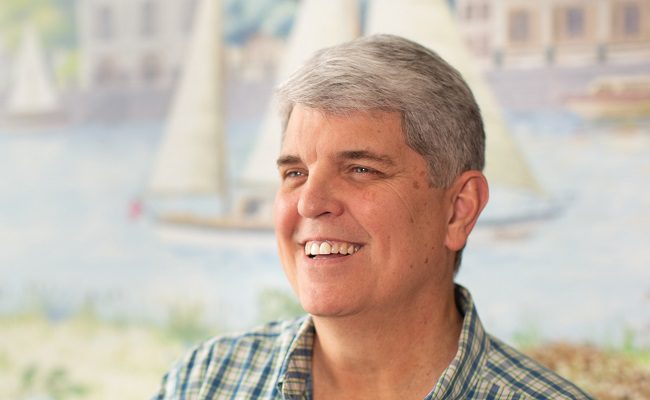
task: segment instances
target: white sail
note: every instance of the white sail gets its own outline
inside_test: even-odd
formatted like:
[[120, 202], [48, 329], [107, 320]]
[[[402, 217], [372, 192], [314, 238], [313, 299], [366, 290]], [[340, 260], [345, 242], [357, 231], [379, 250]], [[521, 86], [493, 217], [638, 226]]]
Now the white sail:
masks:
[[[352, 40], [360, 35], [360, 23], [357, 0], [303, 0], [296, 17], [293, 28], [288, 41], [287, 50], [281, 62], [276, 79], [276, 84], [284, 81], [314, 52], [319, 49]], [[273, 105], [269, 105], [262, 124], [258, 139], [240, 179], [243, 184], [273, 192], [278, 182], [277, 170], [275, 164], [281, 144], [281, 130], [279, 117]]]
[[13, 66], [7, 105], [7, 114], [11, 116], [26, 117], [36, 117], [55, 113], [61, 111], [60, 100], [53, 85], [51, 77], [47, 69], [43, 49], [36, 30], [33, 26], [26, 26], [23, 31], [20, 48]]
[[151, 194], [160, 196], [165, 195], [215, 194], [225, 196], [227, 188], [227, 167], [223, 109], [223, 66], [222, 15], [221, 2], [217, 0], [203, 0], [197, 7], [194, 22], [194, 29], [190, 39], [185, 65], [176, 92], [149, 188]]
[[480, 107], [486, 131], [486, 174], [491, 183], [511, 187], [528, 189], [534, 191], [541, 190], [518, 149], [508, 132], [502, 112], [497, 101], [467, 50], [447, 4], [447, 0], [369, 0], [367, 34], [384, 33], [399, 35], [417, 42], [435, 51], [458, 70], [471, 88]]

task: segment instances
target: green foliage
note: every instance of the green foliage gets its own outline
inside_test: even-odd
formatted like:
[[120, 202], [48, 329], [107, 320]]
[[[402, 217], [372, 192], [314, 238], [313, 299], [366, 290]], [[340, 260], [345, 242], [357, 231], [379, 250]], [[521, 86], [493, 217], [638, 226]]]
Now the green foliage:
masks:
[[69, 0], [1, 0], [0, 5], [0, 33], [9, 48], [14, 48], [18, 46], [23, 29], [27, 25], [32, 25], [36, 27], [44, 40], [45, 47], [64, 47], [69, 48], [74, 45], [75, 37], [74, 4]]
[[203, 320], [203, 311], [201, 305], [191, 304], [175, 304], [168, 309], [168, 315], [167, 324], [163, 330], [173, 339], [180, 340], [185, 343], [195, 343], [209, 337], [215, 333], [215, 329], [211, 329]]
[[21, 393], [23, 397], [28, 397], [31, 395], [45, 395], [57, 400], [83, 397], [90, 391], [85, 385], [75, 382], [71, 379], [67, 370], [62, 367], [55, 367], [45, 370], [41, 370], [36, 364], [31, 364], [23, 370], [20, 378], [21, 384]]
[[10, 356], [4, 350], [0, 350], [0, 373], [10, 369], [12, 365], [12, 362]]
[[262, 323], [263, 322], [274, 320], [292, 318], [305, 314], [305, 312], [302, 308], [293, 294], [276, 288], [270, 288], [261, 291], [258, 297], [259, 309], [259, 317]]
[[636, 348], [635, 343], [635, 334], [634, 330], [629, 327], [627, 327], [623, 330], [622, 351], [627, 354], [631, 354], [634, 353]]
[[528, 349], [540, 344], [542, 341], [542, 337], [541, 330], [536, 322], [528, 322], [522, 324], [521, 328], [515, 331], [512, 336], [512, 340], [515, 346], [520, 349]]
[[66, 53], [64, 59], [55, 72], [60, 87], [66, 87], [76, 83], [77, 78], [80, 73], [80, 57], [78, 51], [70, 51]]
[[621, 354], [632, 360], [640, 365], [650, 366], [650, 348], [645, 347], [637, 343], [638, 339], [638, 332], [634, 329], [628, 326], [623, 329], [623, 336], [620, 345], [609, 349], [610, 352], [614, 354]]
[[32, 390], [35, 385], [37, 370], [38, 369], [36, 365], [30, 365], [23, 370], [20, 381], [22, 390], [26, 392]]

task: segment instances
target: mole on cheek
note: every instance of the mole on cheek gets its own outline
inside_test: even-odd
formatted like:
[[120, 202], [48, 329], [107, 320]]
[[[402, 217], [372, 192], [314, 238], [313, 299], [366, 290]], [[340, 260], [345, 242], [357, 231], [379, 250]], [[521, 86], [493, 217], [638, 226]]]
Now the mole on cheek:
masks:
[[417, 181], [413, 181], [413, 188], [415, 189], [419, 189], [420, 187], [419, 183]]
[[428, 264], [429, 260], [429, 258], [426, 258], [424, 262], [426, 264]]

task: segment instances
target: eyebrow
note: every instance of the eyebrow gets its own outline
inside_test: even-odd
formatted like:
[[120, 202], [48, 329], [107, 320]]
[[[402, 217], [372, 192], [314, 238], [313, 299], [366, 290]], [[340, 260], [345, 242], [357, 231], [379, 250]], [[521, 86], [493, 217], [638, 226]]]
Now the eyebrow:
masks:
[[[394, 160], [388, 156], [364, 150], [352, 150], [350, 151], [344, 151], [337, 154], [336, 158], [340, 160], [368, 160], [381, 163], [387, 166], [394, 166], [395, 164]], [[300, 157], [293, 155], [285, 155], [279, 157], [276, 162], [278, 167], [300, 164], [302, 161]]]
[[338, 154], [337, 158], [344, 160], [367, 160], [371, 161], [378, 162], [387, 166], [394, 166], [395, 164], [393, 159], [386, 155], [375, 153], [370, 151], [362, 150], [354, 150], [350, 151], [344, 151]]
[[300, 158], [296, 156], [292, 155], [284, 155], [286, 156], [281, 156], [276, 160], [277, 167], [280, 167], [290, 165], [294, 165], [298, 164], [302, 162]]

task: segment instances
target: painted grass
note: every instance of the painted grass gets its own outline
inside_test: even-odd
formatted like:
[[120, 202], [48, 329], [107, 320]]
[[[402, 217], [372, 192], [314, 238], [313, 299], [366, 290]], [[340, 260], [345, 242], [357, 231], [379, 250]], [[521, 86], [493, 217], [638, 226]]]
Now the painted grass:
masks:
[[[155, 393], [162, 376], [172, 363], [181, 356], [189, 344], [197, 342], [208, 333], [209, 329], [198, 323], [195, 317], [172, 318], [170, 324], [163, 328], [147, 324], [107, 322], [88, 314], [82, 314], [62, 321], [52, 322], [38, 312], [25, 315], [0, 318], [0, 399], [26, 400], [31, 399], [148, 399]], [[524, 349], [530, 355], [574, 382], [601, 400], [650, 399], [650, 351], [630, 348], [604, 349], [593, 346], [562, 343], [536, 344]]]
[[28, 399], [32, 398], [55, 399], [148, 399], [154, 394], [164, 372], [183, 351], [182, 341], [152, 327], [109, 323], [90, 318], [75, 317], [61, 322], [50, 322], [38, 314], [0, 319], [0, 399]]
[[540, 344], [527, 350], [527, 353], [551, 369], [572, 381], [600, 400], [639, 400], [650, 399], [650, 351], [646, 350], [629, 348], [617, 349], [603, 349], [590, 345], [580, 345], [565, 343]]

